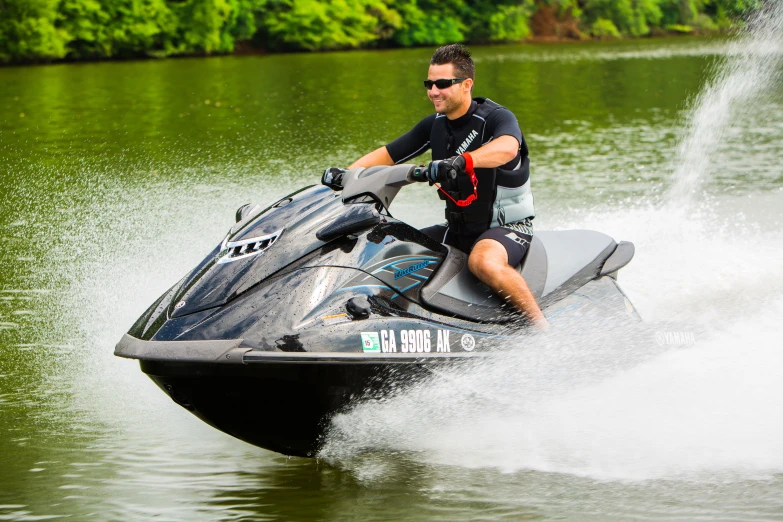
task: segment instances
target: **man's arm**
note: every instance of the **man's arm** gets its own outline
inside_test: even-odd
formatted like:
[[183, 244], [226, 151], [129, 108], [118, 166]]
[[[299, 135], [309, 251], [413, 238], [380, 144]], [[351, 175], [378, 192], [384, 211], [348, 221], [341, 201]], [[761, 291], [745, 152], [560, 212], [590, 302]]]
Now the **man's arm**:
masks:
[[429, 147], [429, 137], [436, 114], [431, 114], [419, 122], [407, 133], [385, 146], [379, 148], [369, 153], [353, 163], [348, 168], [367, 167], [385, 165], [394, 165], [415, 157], [425, 152]]
[[436, 160], [430, 163], [426, 175], [430, 185], [436, 182], [444, 182], [449, 177], [453, 178], [461, 173], [465, 172], [469, 161], [464, 156], [469, 154], [472, 159], [473, 168], [493, 168], [505, 165], [512, 161], [518, 156], [519, 148], [519, 142], [514, 136], [504, 135], [493, 140], [481, 147], [468, 153], [443, 160]]
[[385, 145], [369, 153], [352, 163], [347, 169], [352, 169], [361, 167], [365, 168], [374, 166], [389, 165], [395, 165]]
[[502, 167], [508, 170], [514, 170], [517, 166], [516, 160], [519, 154], [523, 160], [528, 156], [528, 149], [517, 120], [513, 113], [507, 109], [503, 108], [492, 112], [487, 118], [485, 132], [494, 137], [491, 141], [470, 154], [474, 161], [474, 166], [487, 168]]
[[510, 135], [503, 135], [491, 141], [485, 145], [474, 151], [470, 152], [473, 162], [475, 168], [492, 168], [504, 165], [513, 160], [517, 155], [520, 145], [518, 140], [514, 137]]

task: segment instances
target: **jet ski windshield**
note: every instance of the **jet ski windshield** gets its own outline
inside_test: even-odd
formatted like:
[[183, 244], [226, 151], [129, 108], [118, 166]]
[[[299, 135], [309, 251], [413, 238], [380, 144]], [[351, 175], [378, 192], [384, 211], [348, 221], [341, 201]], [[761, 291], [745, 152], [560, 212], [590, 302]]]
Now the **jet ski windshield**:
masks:
[[408, 164], [406, 165], [386, 166], [354, 169], [346, 172], [343, 179], [342, 201], [346, 204], [353, 203], [367, 203], [369, 198], [383, 207], [388, 213], [389, 207], [401, 188], [416, 181], [414, 174], [419, 167]]

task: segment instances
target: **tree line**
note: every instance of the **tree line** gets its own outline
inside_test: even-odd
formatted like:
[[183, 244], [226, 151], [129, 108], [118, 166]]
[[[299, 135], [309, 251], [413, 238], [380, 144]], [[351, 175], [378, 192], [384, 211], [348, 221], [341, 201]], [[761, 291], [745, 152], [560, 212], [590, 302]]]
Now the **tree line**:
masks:
[[380, 47], [432, 46], [453, 42], [482, 43], [523, 41], [532, 37], [549, 38], [611, 38], [668, 33], [713, 32], [727, 28], [746, 11], [758, 7], [762, 0], [0, 0], [0, 63], [136, 57], [162, 57], [174, 55], [226, 53], [250, 49], [273, 51], [322, 50]]

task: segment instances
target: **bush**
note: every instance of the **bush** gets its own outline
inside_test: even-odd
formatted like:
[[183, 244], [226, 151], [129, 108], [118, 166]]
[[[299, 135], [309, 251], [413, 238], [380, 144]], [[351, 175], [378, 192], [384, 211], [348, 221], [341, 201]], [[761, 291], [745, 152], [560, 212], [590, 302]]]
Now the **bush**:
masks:
[[[462, 2], [445, 2], [441, 4], [428, 4], [424, 2], [419, 3], [415, 0], [406, 0], [395, 5], [401, 17], [401, 25], [398, 31], [394, 34], [393, 41], [405, 47], [420, 45], [439, 45], [464, 41], [467, 27], [462, 18], [472, 20], [472, 13], [469, 14]], [[459, 16], [461, 12], [469, 15], [465, 17]]]
[[695, 27], [705, 31], [714, 31], [718, 30], [718, 25], [707, 15], [702, 13], [697, 16], [694, 22]]
[[271, 41], [272, 47], [315, 50], [359, 47], [376, 41], [385, 34], [389, 34], [389, 29], [396, 29], [402, 25], [402, 19], [396, 11], [390, 8], [381, 0], [284, 0], [268, 4], [262, 19]]
[[641, 36], [650, 33], [650, 25], [659, 26], [663, 15], [658, 0], [589, 0], [585, 3], [584, 11], [591, 26], [599, 19], [611, 21], [621, 34], [628, 34], [634, 36]]
[[62, 58], [66, 55], [66, 47], [70, 39], [68, 33], [56, 26], [58, 0], [0, 0], [0, 54], [0, 61], [37, 60], [48, 60]]
[[590, 32], [594, 37], [601, 38], [620, 38], [620, 33], [617, 28], [611, 20], [598, 18], [591, 26]]
[[667, 31], [685, 34], [689, 34], [693, 32], [693, 27], [687, 25], [673, 24], [664, 26]]
[[95, 58], [149, 54], [170, 54], [179, 50], [174, 45], [178, 21], [164, 0], [116, 0], [100, 2], [93, 0], [62, 0], [59, 5], [58, 24], [70, 37], [68, 56], [76, 58]]
[[512, 42], [524, 40], [530, 35], [530, 29], [528, 25], [528, 21], [530, 17], [530, 9], [525, 5], [499, 5], [496, 11], [489, 16], [489, 40], [495, 42]]

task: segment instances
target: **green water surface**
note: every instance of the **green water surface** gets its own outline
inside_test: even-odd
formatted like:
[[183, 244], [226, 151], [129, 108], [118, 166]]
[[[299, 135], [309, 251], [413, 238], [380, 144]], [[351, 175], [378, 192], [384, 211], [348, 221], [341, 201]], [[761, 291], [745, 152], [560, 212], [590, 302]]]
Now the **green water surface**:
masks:
[[[205, 426], [155, 388], [133, 362], [113, 358], [113, 346], [146, 306], [200, 260], [231, 226], [234, 209], [247, 201], [269, 202], [316, 180], [325, 166], [342, 165], [397, 137], [432, 110], [422, 86], [431, 49], [224, 57], [0, 68], [0, 520], [286, 520], [309, 519], [360, 520], [591, 520], [668, 519], [770, 520], [783, 518], [783, 476], [773, 468], [751, 477], [681, 480], [675, 475], [627, 477], [611, 480], [585, 472], [483, 463], [481, 457], [437, 463], [415, 452], [393, 451], [335, 461], [291, 459], [252, 447]], [[665, 200], [688, 108], [726, 54], [726, 41], [682, 38], [626, 42], [476, 47], [476, 95], [489, 97], [514, 111], [530, 146], [539, 228], [567, 227], [602, 209], [660, 205]], [[759, 198], [744, 210], [780, 209], [783, 98], [778, 85], [748, 112], [739, 112], [698, 199]], [[418, 226], [439, 221], [441, 205], [428, 187], [413, 187], [400, 198], [398, 215]], [[640, 301], [653, 301], [649, 274], [637, 272]], [[779, 211], [770, 210], [759, 219], [776, 230]], [[263, 415], [263, 399], [251, 398], [247, 413]]]

